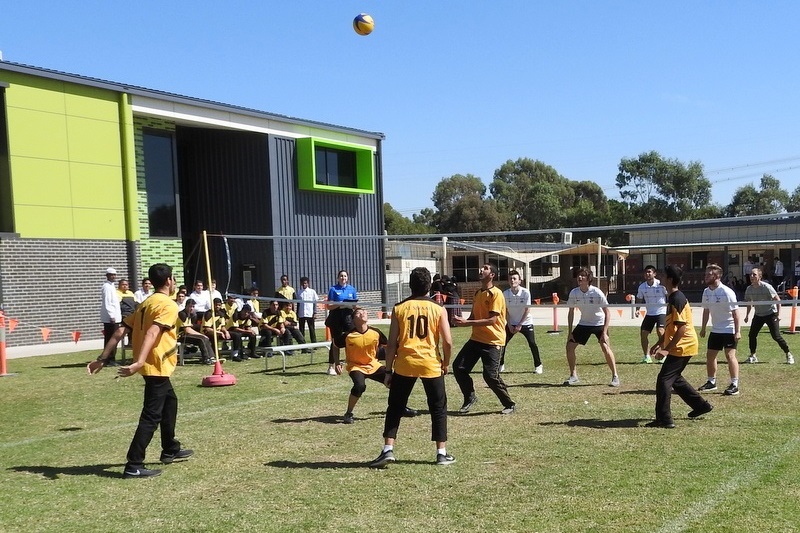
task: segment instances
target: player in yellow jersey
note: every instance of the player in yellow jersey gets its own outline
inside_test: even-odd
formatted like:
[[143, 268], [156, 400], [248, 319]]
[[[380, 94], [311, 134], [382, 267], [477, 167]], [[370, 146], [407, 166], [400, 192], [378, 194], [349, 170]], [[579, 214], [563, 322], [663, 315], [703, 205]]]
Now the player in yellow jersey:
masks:
[[698, 339], [692, 320], [691, 306], [685, 296], [679, 289], [683, 271], [678, 266], [668, 265], [665, 269], [664, 285], [667, 291], [667, 309], [665, 331], [659, 342], [650, 349], [650, 354], [659, 359], [666, 358], [657, 378], [656, 387], [656, 419], [645, 426], [650, 427], [675, 428], [670, 406], [671, 395], [673, 391], [693, 409], [688, 415], [692, 419], [712, 411], [713, 407], [701, 395], [682, 375], [691, 357], [698, 354]]
[[163, 263], [151, 266], [148, 273], [150, 279], [156, 288], [155, 292], [139, 305], [135, 313], [126, 318], [107, 344], [98, 359], [86, 365], [89, 374], [95, 374], [103, 368], [114, 348], [127, 331], [131, 332], [134, 357], [134, 362], [117, 370], [118, 376], [125, 377], [138, 373], [143, 376], [145, 384], [143, 406], [138, 425], [127, 454], [127, 460], [123, 473], [124, 478], [152, 477], [160, 474], [161, 470], [144, 468], [145, 452], [158, 426], [160, 430], [162, 452], [159, 460], [167, 465], [177, 459], [185, 459], [193, 455], [193, 450], [183, 449], [175, 436], [178, 401], [169, 378], [177, 365], [177, 337], [175, 325], [178, 315], [178, 306], [170, 296], [175, 286], [171, 267]]
[[[384, 366], [379, 362], [379, 356], [388, 342], [386, 336], [380, 331], [368, 325], [368, 311], [362, 307], [354, 307], [353, 312], [353, 323], [354, 329], [345, 336], [346, 370], [353, 381], [353, 385], [348, 400], [347, 410], [343, 418], [344, 424], [352, 424], [355, 420], [353, 410], [356, 404], [366, 389], [366, 379], [368, 378], [383, 384], [385, 380], [386, 371]], [[337, 374], [341, 374], [343, 369], [342, 361], [335, 361], [335, 370]], [[412, 409], [406, 408], [404, 416], [412, 417], [419, 413]]]
[[[452, 341], [446, 310], [428, 297], [431, 284], [431, 274], [426, 268], [416, 267], [410, 274], [409, 285], [413, 296], [393, 306], [390, 331], [386, 353], [386, 372], [385, 383], [390, 389], [383, 433], [384, 445], [382, 452], [369, 466], [377, 468], [383, 467], [396, 460], [393, 451], [400, 422], [406, 408], [408, 399], [418, 378], [422, 380], [431, 417], [432, 432], [431, 438], [437, 446], [436, 465], [447, 465], [456, 461], [446, 450], [447, 432], [447, 401], [444, 377], [448, 371], [452, 348]], [[441, 346], [442, 354], [438, 353]]]
[[515, 410], [515, 403], [509, 396], [506, 385], [500, 376], [500, 358], [506, 339], [506, 303], [502, 291], [493, 284], [498, 275], [497, 268], [491, 264], [484, 264], [480, 271], [481, 287], [474, 296], [471, 316], [467, 318], [457, 316], [453, 319], [455, 327], [472, 326], [472, 335], [460, 351], [453, 365], [453, 373], [464, 396], [464, 402], [459, 412], [463, 414], [467, 413], [477, 401], [473, 381], [470, 374], [478, 360], [482, 360], [484, 381], [496, 395], [503, 406], [501, 414], [512, 414]]

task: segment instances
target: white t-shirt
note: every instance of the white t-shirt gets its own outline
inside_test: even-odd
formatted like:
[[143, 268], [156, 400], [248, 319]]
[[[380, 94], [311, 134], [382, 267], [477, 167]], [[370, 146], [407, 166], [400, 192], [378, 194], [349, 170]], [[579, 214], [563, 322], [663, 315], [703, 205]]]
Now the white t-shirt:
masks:
[[735, 327], [732, 312], [738, 309], [737, 300], [735, 293], [732, 289], [722, 284], [720, 284], [716, 289], [706, 288], [703, 293], [702, 302], [702, 307], [709, 310], [711, 323], [711, 333], [727, 333], [731, 334], [735, 333]]
[[107, 280], [102, 287], [102, 301], [100, 313], [102, 323], [118, 323], [122, 321], [120, 303], [115, 286], [111, 281]]
[[774, 264], [774, 275], [777, 276], [783, 276], [784, 272], [784, 266], [781, 260], [776, 260]]
[[639, 286], [636, 298], [645, 302], [646, 314], [652, 316], [666, 314], [667, 310], [666, 303], [666, 291], [658, 279], [654, 279], [652, 287], [645, 281]]
[[608, 302], [604, 293], [597, 287], [590, 285], [585, 293], [579, 287], [575, 287], [570, 293], [568, 299], [568, 303], [569, 307], [576, 307], [581, 311], [581, 316], [578, 325], [589, 326], [601, 326], [605, 324], [605, 316], [604, 307], [608, 307]]
[[208, 291], [204, 290], [199, 292], [194, 291], [187, 297], [194, 300], [195, 304], [194, 309], [196, 313], [204, 313], [210, 309], [210, 295]]
[[302, 289], [297, 295], [297, 299], [304, 301], [304, 303], [298, 304], [297, 313], [298, 318], [313, 318], [316, 310], [316, 302], [319, 300], [318, 295], [315, 290], [309, 287], [310, 288]]
[[529, 312], [523, 319], [527, 306], [531, 306], [531, 295], [529, 291], [523, 287], [519, 287], [516, 294], [509, 288], [503, 292], [506, 303], [507, 313], [507, 321], [509, 326], [526, 326], [533, 325], [533, 319]]

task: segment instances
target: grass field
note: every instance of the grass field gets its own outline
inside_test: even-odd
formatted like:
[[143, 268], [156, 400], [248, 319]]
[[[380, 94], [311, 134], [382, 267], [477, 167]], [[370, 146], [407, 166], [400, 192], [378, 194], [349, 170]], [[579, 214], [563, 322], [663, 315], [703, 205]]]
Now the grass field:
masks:
[[[113, 368], [88, 378], [83, 367], [96, 353], [80, 353], [11, 360], [8, 369], [18, 375], [0, 379], [0, 531], [17, 531], [352, 531], [479, 532], [534, 531], [749, 532], [796, 531], [800, 525], [800, 394], [799, 365], [785, 365], [782, 353], [766, 334], [761, 336], [760, 365], [742, 365], [740, 397], [722, 397], [721, 390], [708, 394], [715, 411], [697, 420], [686, 419], [687, 408], [676, 396], [673, 400], [676, 430], [642, 428], [653, 417], [655, 377], [660, 366], [641, 364], [637, 327], [611, 329], [622, 385], [618, 390], [607, 386], [610, 376], [596, 342], [578, 350], [580, 386], [561, 387], [567, 374], [562, 335], [546, 335], [543, 327], [536, 329], [546, 372], [535, 376], [524, 338], [515, 338], [508, 353], [506, 379], [518, 408], [512, 416], [499, 415], [500, 404], [476, 374], [479, 402], [468, 416], [450, 416], [448, 451], [458, 459], [452, 466], [435, 467], [428, 415], [402, 421], [396, 451], [398, 462], [383, 470], [371, 470], [364, 465], [380, 453], [386, 390], [372, 381], [357, 408], [355, 425], [340, 424], [351, 382], [346, 376], [324, 376], [326, 357], [318, 351], [312, 366], [307, 355], [290, 357], [286, 374], [280, 372], [277, 358], [265, 374], [263, 359], [224, 365], [239, 378], [235, 387], [202, 388], [199, 382], [211, 369], [192, 363], [177, 370], [173, 379], [180, 401], [177, 437], [197, 453], [189, 461], [164, 466], [163, 476], [145, 480], [123, 480], [120, 473], [142, 402], [142, 378], [114, 379]], [[704, 357], [696, 357], [684, 374], [697, 386], [705, 381]], [[447, 380], [451, 413], [463, 401], [453, 378]], [[412, 394], [411, 407], [426, 408], [420, 383]], [[468, 330], [456, 329], [456, 350], [466, 341]], [[159, 442], [157, 433], [147, 458], [158, 460]], [[719, 382], [727, 386], [727, 370], [722, 363]]]

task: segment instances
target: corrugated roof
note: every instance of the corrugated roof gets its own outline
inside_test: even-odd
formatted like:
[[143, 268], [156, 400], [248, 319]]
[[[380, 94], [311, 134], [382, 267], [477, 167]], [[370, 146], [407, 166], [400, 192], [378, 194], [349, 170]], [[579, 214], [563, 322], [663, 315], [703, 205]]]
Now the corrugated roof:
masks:
[[13, 62], [0, 60], [0, 71], [8, 71], [26, 74], [119, 92], [193, 105], [210, 109], [228, 111], [234, 110], [238, 113], [300, 125], [322, 127], [330, 130], [348, 133], [355, 133], [369, 138], [384, 139], [385, 135], [380, 132], [375, 132], [282, 115], [205, 99], [187, 96], [160, 90], [150, 89], [144, 87], [116, 82], [29, 65]]

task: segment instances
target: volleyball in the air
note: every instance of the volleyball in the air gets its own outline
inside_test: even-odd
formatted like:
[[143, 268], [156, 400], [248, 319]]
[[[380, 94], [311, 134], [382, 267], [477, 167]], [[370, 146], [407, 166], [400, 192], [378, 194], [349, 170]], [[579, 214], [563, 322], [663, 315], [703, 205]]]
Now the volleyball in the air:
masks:
[[374, 27], [374, 22], [373, 18], [369, 15], [365, 13], [361, 13], [355, 17], [353, 21], [353, 27], [356, 33], [360, 35], [368, 35], [373, 31]]

